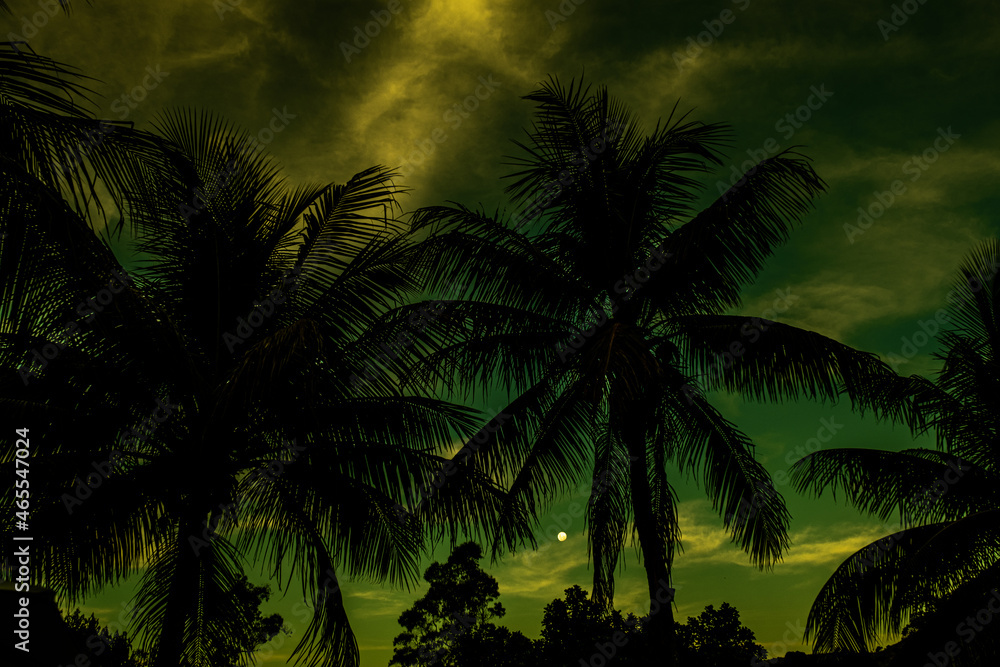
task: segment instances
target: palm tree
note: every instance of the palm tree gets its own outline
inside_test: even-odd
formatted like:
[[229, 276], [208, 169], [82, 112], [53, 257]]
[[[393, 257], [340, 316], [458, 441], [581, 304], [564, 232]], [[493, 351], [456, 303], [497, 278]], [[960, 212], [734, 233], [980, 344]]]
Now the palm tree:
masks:
[[133, 130], [132, 122], [112, 121], [95, 118], [92, 109], [94, 92], [83, 84], [91, 80], [71, 67], [37, 54], [25, 43], [0, 42], [0, 68], [4, 72], [0, 85], [0, 166], [11, 185], [7, 193], [18, 192], [23, 206], [28, 189], [34, 192], [31, 201], [40, 198], [64, 198], [71, 209], [82, 216], [97, 212], [106, 220], [105, 201], [97, 195], [103, 185], [115, 207], [121, 209], [127, 192], [136, 190], [145, 172], [162, 164], [161, 153], [151, 135]]
[[[507, 191], [527, 213], [516, 217], [453, 205], [418, 210], [413, 225], [431, 236], [427, 263], [437, 289], [454, 280], [470, 286], [440, 320], [440, 348], [427, 355], [413, 378], [454, 380], [457, 388], [499, 387], [512, 397], [505, 412], [514, 417], [466, 465], [503, 482], [509, 492], [493, 552], [514, 547], [513, 530], [525, 507], [537, 519], [548, 503], [589, 476], [594, 484], [587, 515], [589, 550], [594, 562], [594, 597], [609, 607], [613, 599], [615, 570], [629, 534], [640, 547], [653, 609], [663, 601], [681, 535], [668, 464], [700, 481], [733, 538], [762, 569], [776, 562], [787, 543], [788, 514], [765, 469], [755, 460], [752, 441], [714, 408], [701, 389], [727, 389], [755, 398], [828, 397], [857, 390], [858, 378], [889, 372], [876, 358], [819, 335], [782, 324], [727, 314], [741, 306], [740, 289], [756, 277], [769, 253], [783, 241], [824, 185], [804, 157], [790, 150], [762, 161], [739, 183], [698, 213], [693, 209], [699, 188], [694, 176], [719, 166], [726, 127], [671, 117], [644, 136], [630, 111], [602, 87], [592, 93], [580, 83], [565, 87], [553, 78], [525, 98], [537, 104], [536, 118]], [[669, 603], [649, 619], [655, 652], [673, 656], [673, 612]], [[626, 475], [608, 476], [616, 462], [628, 461]]]
[[[453, 440], [467, 437], [478, 423], [477, 412], [421, 394], [402, 395], [393, 379], [405, 369], [405, 356], [385, 356], [382, 346], [396, 336], [389, 310], [421, 294], [412, 239], [394, 216], [398, 208], [392, 171], [374, 166], [342, 184], [289, 188], [269, 156], [246, 148], [250, 135], [208, 114], [180, 111], [161, 115], [152, 134], [131, 130], [98, 145], [60, 177], [43, 165], [70, 140], [57, 134], [81, 122], [58, 96], [38, 83], [59, 82], [70, 70], [40, 58], [19, 79], [4, 77], [3, 114], [25, 116], [4, 136], [0, 268], [0, 403], [7, 422], [30, 427], [32, 576], [74, 602], [141, 571], [135, 628], [158, 666], [209, 665], [248, 620], [231, 605], [233, 590], [251, 560], [285, 587], [295, 578], [316, 609], [294, 654], [301, 660], [357, 666], [359, 654], [339, 590], [342, 577], [408, 585], [416, 580], [426, 526], [395, 510], [438, 474]], [[440, 493], [428, 516], [435, 532], [488, 529], [503, 494], [484, 476], [468, 475]], [[98, 224], [93, 198], [75, 207], [61, 195], [96, 178], [109, 185], [122, 214], [114, 228]], [[353, 373], [381, 354], [386, 374], [364, 384], [349, 382]], [[7, 438], [2, 449], [5, 474], [15, 474], [15, 439]], [[3, 495], [4, 531], [14, 531], [15, 496]], [[17, 107], [19, 97], [50, 107], [44, 116]], [[18, 570], [15, 556], [3, 554], [1, 576], [10, 577]], [[125, 162], [106, 160], [116, 150]]]
[[951, 328], [938, 334], [943, 350], [934, 354], [942, 367], [933, 381], [915, 374], [908, 378], [887, 377], [871, 386], [864, 401], [877, 410], [909, 424], [915, 435], [935, 431], [937, 449], [914, 448], [897, 452], [871, 449], [832, 449], [816, 452], [796, 463], [790, 472], [797, 491], [840, 492], [858, 509], [889, 523], [896, 512], [901, 529], [863, 548], [845, 560], [821, 589], [811, 609], [805, 632], [817, 651], [869, 651], [882, 635], [899, 635], [910, 623], [921, 628], [901, 645], [896, 664], [914, 664], [954, 640], [964, 656], [997, 650], [1000, 627], [991, 626], [970, 641], [961, 628], [974, 629], [977, 611], [990, 607], [1000, 610], [1000, 602], [990, 597], [1000, 583], [1000, 475], [997, 456], [1000, 420], [995, 407], [1000, 387], [1000, 290], [996, 274], [1000, 261], [1000, 240], [984, 240], [962, 261], [946, 310]]

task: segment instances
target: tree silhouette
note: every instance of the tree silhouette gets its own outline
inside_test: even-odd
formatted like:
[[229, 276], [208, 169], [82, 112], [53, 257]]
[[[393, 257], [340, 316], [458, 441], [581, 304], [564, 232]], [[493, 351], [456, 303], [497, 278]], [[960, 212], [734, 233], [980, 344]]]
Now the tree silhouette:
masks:
[[426, 594], [400, 615], [399, 623], [406, 630], [394, 639], [394, 655], [388, 664], [403, 667], [423, 667], [439, 664], [443, 667], [513, 667], [526, 664], [531, 654], [531, 643], [522, 634], [494, 624], [492, 620], [502, 618], [506, 611], [498, 600], [499, 588], [495, 579], [480, 568], [477, 562], [483, 558], [482, 548], [472, 541], [457, 546], [444, 564], [435, 562], [427, 568], [424, 578], [430, 585]]
[[140, 667], [146, 663], [141, 652], [134, 653], [127, 633], [119, 631], [112, 632], [101, 624], [93, 613], [89, 618], [77, 609], [64, 619], [77, 638], [76, 645], [87, 651], [86, 657], [94, 667]]
[[[270, 598], [270, 586], [255, 586], [244, 576], [237, 581], [232, 592], [232, 603], [247, 620], [247, 624], [236, 628], [238, 634], [229, 638], [227, 645], [220, 647], [212, 659], [212, 664], [229, 665], [240, 664], [252, 653], [280, 632], [291, 633], [284, 625], [282, 617], [277, 613], [264, 617], [260, 611], [260, 606]], [[77, 644], [93, 667], [146, 667], [149, 658], [141, 651], [133, 651], [130, 639], [126, 632], [116, 631], [112, 632], [100, 623], [93, 613], [89, 618], [77, 609], [65, 619], [68, 626], [78, 638]]]
[[246, 656], [253, 653], [280, 633], [291, 635], [291, 631], [285, 626], [282, 616], [276, 612], [264, 617], [259, 607], [270, 599], [271, 591], [270, 586], [257, 586], [249, 582], [244, 574], [236, 582], [232, 591], [232, 604], [239, 609], [242, 617], [246, 619], [245, 624], [236, 627], [237, 634], [229, 639], [227, 644], [219, 648], [211, 660], [212, 664], [228, 664], [233, 665], [241, 663]]
[[762, 646], [756, 643], [755, 633], [740, 622], [739, 611], [724, 601], [717, 611], [711, 604], [697, 617], [689, 617], [685, 625], [678, 624], [677, 628], [682, 664], [691, 666], [722, 667], [738, 664], [756, 664], [767, 659], [767, 652]]
[[[453, 439], [468, 437], [480, 420], [477, 412], [421, 394], [402, 395], [396, 384], [407, 357], [384, 352], [399, 336], [386, 312], [423, 294], [414, 238], [393, 216], [399, 211], [391, 170], [367, 168], [345, 183], [289, 188], [269, 155], [252, 147], [251, 135], [211, 115], [180, 110], [159, 116], [154, 134], [125, 127], [104, 134], [66, 162], [79, 140], [101, 123], [80, 113], [71, 69], [30, 53], [4, 52], [5, 76], [0, 79], [0, 112], [3, 116], [0, 236], [0, 406], [17, 423], [32, 423], [32, 514], [38, 580], [74, 601], [142, 571], [134, 629], [157, 666], [214, 665], [252, 620], [231, 602], [248, 557], [282, 583], [297, 577], [316, 611], [295, 656], [340, 665], [358, 664], [357, 645], [342, 603], [340, 575], [400, 584], [415, 580], [426, 528], [417, 517], [396, 511], [439, 473]], [[426, 511], [436, 526], [472, 531], [487, 523], [501, 496], [495, 483], [481, 476], [463, 476]], [[116, 223], [103, 224], [94, 188], [104, 182], [121, 216]], [[363, 384], [351, 383], [351, 375], [382, 357], [385, 374]], [[7, 439], [1, 454], [5, 474], [14, 475], [14, 440]], [[13, 530], [14, 495], [3, 496], [4, 530]], [[0, 575], [10, 577], [17, 559], [4, 554]]]
[[826, 489], [841, 493], [858, 509], [887, 522], [897, 511], [901, 529], [863, 548], [845, 560], [821, 589], [810, 612], [805, 632], [817, 651], [870, 651], [882, 634], [899, 635], [911, 622], [914, 626], [896, 651], [896, 665], [927, 659], [928, 651], [937, 654], [951, 641], [961, 653], [941, 655], [956, 662], [996, 653], [1000, 628], [995, 623], [976, 629], [979, 611], [1000, 605], [993, 594], [1000, 583], [1000, 544], [997, 520], [1000, 515], [1000, 480], [995, 449], [1000, 426], [996, 405], [1000, 380], [996, 365], [1000, 359], [1000, 282], [995, 278], [1000, 261], [1000, 241], [991, 238], [978, 245], [961, 263], [947, 309], [948, 329], [937, 333], [944, 349], [933, 356], [943, 364], [934, 381], [920, 376], [885, 378], [870, 386], [866, 403], [885, 416], [908, 423], [916, 435], [934, 430], [938, 449], [909, 449], [897, 452], [869, 449], [831, 449], [817, 452], [797, 462], [790, 472], [796, 489], [821, 494]]
[[630, 614], [626, 619], [618, 610], [609, 610], [594, 600], [588, 599], [587, 592], [577, 585], [564, 590], [564, 599], [555, 599], [545, 607], [542, 622], [541, 636], [537, 643], [537, 657], [540, 665], [574, 667], [612, 660], [615, 665], [629, 664], [641, 642], [640, 620]]
[[85, 219], [98, 212], [106, 221], [105, 207], [108, 202], [98, 194], [102, 184], [115, 207], [122, 210], [129, 193], [139, 188], [147, 173], [164, 165], [164, 156], [154, 136], [135, 130], [130, 122], [111, 121], [94, 117], [94, 92], [85, 86], [89, 79], [70, 66], [37, 54], [25, 43], [0, 42], [0, 68], [5, 73], [0, 85], [0, 153], [4, 184], [0, 206], [5, 219], [16, 220], [25, 215], [50, 214], [50, 210], [68, 207]]
[[[741, 181], [698, 213], [692, 210], [699, 188], [694, 176], [719, 166], [727, 128], [671, 117], [644, 136], [630, 110], [606, 91], [552, 80], [525, 98], [537, 104], [536, 118], [507, 191], [525, 214], [488, 214], [458, 205], [422, 209], [412, 218], [415, 228], [426, 230], [439, 254], [428, 259], [434, 289], [456, 281], [470, 286], [440, 321], [441, 348], [426, 356], [413, 379], [436, 378], [473, 392], [495, 386], [512, 396], [504, 412], [512, 417], [468, 464], [501, 480], [509, 491], [493, 544], [494, 554], [517, 546], [513, 535], [528, 511], [536, 521], [551, 501], [589, 478], [594, 483], [586, 517], [594, 574], [594, 599], [611, 606], [615, 571], [629, 536], [639, 544], [652, 608], [666, 607], [651, 617], [651, 651], [674, 663], [674, 620], [669, 601], [672, 564], [680, 534], [670, 466], [701, 483], [733, 540], [763, 569], [772, 565], [787, 544], [788, 513], [766, 470], [754, 458], [752, 442], [711, 404], [703, 392], [720, 388], [758, 399], [852, 395], [870, 378], [892, 373], [886, 364], [828, 338], [769, 320], [724, 314], [741, 307], [740, 288], [751, 282], [824, 186], [804, 156], [788, 150], [758, 163]], [[626, 475], [606, 474], [619, 461], [628, 461]]]

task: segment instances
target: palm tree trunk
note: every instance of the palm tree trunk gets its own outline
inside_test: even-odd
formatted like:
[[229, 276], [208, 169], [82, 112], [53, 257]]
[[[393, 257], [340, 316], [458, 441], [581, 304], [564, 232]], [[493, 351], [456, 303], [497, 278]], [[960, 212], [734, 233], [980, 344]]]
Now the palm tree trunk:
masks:
[[654, 515], [651, 501], [644, 430], [639, 424], [639, 428], [631, 428], [625, 435], [630, 457], [630, 487], [634, 518], [647, 576], [647, 582], [650, 599], [650, 614], [643, 630], [647, 652], [646, 663], [673, 667], [677, 665], [676, 641], [674, 624], [672, 590], [669, 586], [670, 573], [666, 560], [666, 536], [662, 535]]
[[197, 558], [187, 538], [192, 535], [202, 535], [203, 524], [196, 520], [196, 515], [189, 513], [178, 523], [178, 532], [175, 537], [179, 551], [177, 561], [177, 568], [170, 583], [172, 590], [167, 600], [167, 606], [162, 629], [157, 647], [154, 667], [179, 667], [184, 653], [183, 641], [185, 622], [196, 602]]

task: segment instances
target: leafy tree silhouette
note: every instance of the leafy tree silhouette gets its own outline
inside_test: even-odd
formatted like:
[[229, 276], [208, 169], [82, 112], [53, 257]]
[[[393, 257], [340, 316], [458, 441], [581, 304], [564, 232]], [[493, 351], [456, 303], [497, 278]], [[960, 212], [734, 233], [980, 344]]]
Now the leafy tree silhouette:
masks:
[[[228, 643], [218, 648], [212, 659], [213, 664], [226, 665], [242, 664], [252, 653], [280, 632], [291, 634], [278, 613], [263, 617], [259, 607], [270, 598], [270, 586], [254, 586], [245, 576], [237, 581], [232, 592], [232, 604], [240, 610], [247, 623], [237, 629], [238, 633], [228, 639]], [[77, 608], [66, 619], [66, 623], [78, 639], [77, 646], [82, 649], [82, 654], [92, 667], [145, 667], [150, 664], [148, 656], [142, 651], [133, 651], [131, 642], [126, 632], [112, 631], [101, 623], [93, 613], [88, 618]]]
[[724, 601], [717, 611], [712, 605], [707, 605], [704, 611], [696, 617], [688, 617], [686, 625], [677, 624], [678, 641], [683, 665], [694, 667], [725, 667], [738, 664], [756, 664], [767, 659], [767, 651], [760, 645], [755, 643], [755, 633], [740, 622], [739, 610]]
[[535, 646], [539, 664], [563, 667], [575, 667], [613, 660], [612, 665], [628, 665], [636, 652], [637, 640], [641, 635], [640, 620], [633, 616], [623, 617], [619, 610], [608, 610], [596, 601], [588, 598], [587, 592], [577, 585], [564, 590], [564, 598], [554, 600], [545, 607], [542, 622], [541, 636]]
[[146, 664], [144, 654], [140, 651], [133, 652], [131, 642], [126, 632], [116, 631], [112, 632], [100, 622], [93, 613], [88, 618], [78, 608], [64, 619], [77, 638], [76, 645], [86, 651], [85, 658], [95, 667], [141, 667]]
[[445, 563], [434, 563], [427, 568], [423, 577], [430, 585], [426, 594], [400, 615], [399, 623], [406, 630], [394, 639], [394, 655], [388, 664], [403, 667], [425, 667], [432, 665], [471, 667], [514, 667], [527, 664], [531, 657], [531, 642], [519, 632], [512, 632], [491, 622], [504, 616], [506, 610], [498, 600], [499, 588], [495, 579], [479, 567], [478, 562], [483, 557], [482, 548], [474, 542], [467, 542], [456, 547]]

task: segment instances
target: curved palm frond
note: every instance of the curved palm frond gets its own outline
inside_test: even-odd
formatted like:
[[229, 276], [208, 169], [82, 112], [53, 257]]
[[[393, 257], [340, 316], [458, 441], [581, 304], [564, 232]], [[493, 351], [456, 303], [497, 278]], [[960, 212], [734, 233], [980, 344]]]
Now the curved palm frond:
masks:
[[904, 526], [909, 527], [930, 522], [955, 521], [966, 515], [995, 507], [1000, 500], [996, 476], [966, 460], [937, 451], [913, 449], [894, 452], [866, 449], [828, 449], [815, 452], [797, 462], [789, 471], [793, 486], [800, 492], [813, 491], [818, 497], [828, 487], [835, 498], [841, 488], [847, 500], [861, 511], [886, 521], [897, 511]]
[[[999, 394], [996, 370], [998, 282], [995, 277], [1000, 263], [1000, 242], [989, 238], [972, 251], [962, 264], [948, 303], [952, 327], [938, 335], [944, 351], [935, 355], [944, 365], [934, 381], [920, 377], [894, 378], [883, 372], [875, 373], [876, 382], [859, 392], [846, 383], [848, 394], [893, 417], [905, 420], [916, 434], [934, 429], [939, 450], [911, 449], [898, 452], [850, 449], [817, 451], [794, 465], [790, 474], [799, 491], [842, 490], [851, 504], [886, 521], [896, 512], [905, 530], [883, 540], [884, 564], [873, 567], [860, 552], [847, 560], [828, 581], [814, 603], [808, 627], [818, 650], [869, 650], [880, 633], [899, 634], [910, 618], [919, 618], [919, 629], [894, 648], [897, 661], [913, 660], [949, 639], [936, 629], [962, 628], [963, 618], [982, 607], [985, 589], [996, 590], [1000, 553], [1000, 503], [997, 494], [997, 445], [1000, 428], [993, 407]], [[997, 646], [997, 633], [989, 633], [975, 651], [963, 651], [965, 658], [981, 650], [985, 656]]]

